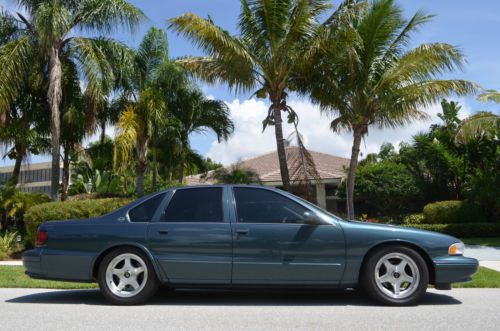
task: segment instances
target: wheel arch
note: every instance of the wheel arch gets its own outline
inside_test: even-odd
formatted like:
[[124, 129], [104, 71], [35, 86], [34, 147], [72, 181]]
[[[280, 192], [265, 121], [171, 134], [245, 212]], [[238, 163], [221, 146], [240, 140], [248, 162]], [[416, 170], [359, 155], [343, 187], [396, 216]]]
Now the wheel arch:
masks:
[[112, 251], [119, 248], [126, 248], [126, 247], [138, 249], [142, 251], [147, 257], [150, 261], [153, 266], [156, 275], [158, 279], [162, 282], [164, 278], [164, 276], [161, 272], [156, 263], [154, 258], [148, 249], [142, 245], [135, 243], [117, 243], [112, 245], [105, 248], [97, 255], [92, 264], [91, 270], [91, 278], [95, 280], [97, 277], [99, 266], [104, 257]]
[[414, 250], [423, 258], [426, 263], [429, 273], [429, 283], [434, 285], [435, 281], [435, 267], [433, 262], [429, 254], [423, 248], [416, 244], [411, 242], [405, 241], [385, 241], [377, 244], [373, 246], [368, 250], [364, 256], [361, 264], [360, 271], [358, 277], [358, 284], [361, 284], [365, 266], [369, 258], [373, 254], [378, 250], [384, 247], [397, 246], [404, 246], [410, 248]]

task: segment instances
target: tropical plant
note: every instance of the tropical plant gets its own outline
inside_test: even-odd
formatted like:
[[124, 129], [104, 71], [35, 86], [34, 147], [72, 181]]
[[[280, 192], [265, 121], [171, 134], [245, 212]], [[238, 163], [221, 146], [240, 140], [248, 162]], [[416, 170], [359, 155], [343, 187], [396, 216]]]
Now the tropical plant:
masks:
[[43, 61], [46, 69], [47, 88], [46, 93], [51, 115], [51, 145], [52, 163], [51, 196], [54, 201], [58, 198], [60, 157], [60, 109], [63, 96], [62, 82], [64, 78], [63, 62], [67, 60], [69, 65], [80, 68], [79, 73], [85, 78], [87, 85], [87, 94], [94, 100], [101, 100], [110, 89], [115, 77], [110, 59], [119, 58], [122, 62], [126, 62], [127, 47], [111, 39], [102, 37], [94, 38], [79, 36], [78, 32], [82, 31], [111, 33], [118, 26], [123, 26], [133, 30], [144, 16], [141, 11], [124, 0], [95, 0], [65, 1], [17, 0], [28, 16], [16, 12], [15, 27], [11, 40], [3, 44], [0, 49], [0, 110], [22, 91], [22, 82], [18, 78], [31, 71], [31, 60], [34, 56]]
[[16, 249], [17, 243], [16, 241], [18, 234], [17, 232], [10, 232], [6, 231], [3, 235], [0, 235], [0, 260], [3, 260], [9, 257]]
[[180, 87], [185, 86], [187, 79], [186, 73], [170, 61], [168, 57], [168, 46], [165, 31], [154, 27], [149, 29], [135, 53], [135, 69], [129, 78], [129, 87], [125, 90], [119, 102], [124, 109], [119, 118], [116, 129], [115, 152], [114, 163], [116, 168], [122, 170], [131, 166], [135, 167], [136, 177], [136, 194], [141, 197], [144, 193], [144, 179], [148, 164], [148, 149], [158, 137], [160, 129], [167, 125], [167, 103], [173, 98]]
[[246, 168], [242, 166], [241, 161], [228, 167], [221, 167], [205, 174], [203, 176], [204, 179], [209, 179], [214, 180], [218, 183], [229, 184], [251, 184], [260, 183], [260, 179], [258, 175], [255, 171]]
[[500, 140], [500, 116], [489, 112], [478, 112], [473, 115], [465, 119], [461, 122], [458, 130], [455, 136], [455, 141], [457, 144], [461, 144], [469, 142], [474, 139], [480, 138], [484, 137], [485, 138]]
[[452, 92], [462, 96], [476, 91], [476, 85], [465, 80], [440, 79], [441, 74], [461, 68], [465, 61], [462, 53], [454, 46], [443, 43], [426, 43], [409, 50], [408, 45], [413, 33], [433, 17], [419, 11], [408, 20], [404, 18], [402, 9], [391, 0], [375, 0], [351, 20], [358, 37], [357, 41], [345, 46], [347, 50], [342, 52], [328, 50], [327, 54], [315, 62], [316, 70], [309, 70], [311, 77], [303, 78], [306, 83], [300, 85], [302, 92], [310, 92], [313, 100], [318, 103], [324, 111], [333, 113], [336, 117], [331, 123], [331, 128], [334, 132], [347, 131], [353, 133], [353, 142], [347, 182], [347, 205], [349, 219], [354, 217], [354, 198], [355, 176], [361, 142], [367, 135], [370, 127], [385, 128], [393, 128], [404, 125], [412, 121], [426, 118], [423, 108], [432, 104]]
[[173, 128], [169, 133], [176, 133], [178, 137], [179, 149], [179, 165], [178, 182], [182, 184], [184, 176], [184, 168], [186, 160], [189, 156], [193, 154], [190, 147], [189, 136], [194, 133], [202, 133], [209, 130], [215, 133], [219, 142], [222, 140], [227, 140], [234, 130], [234, 125], [230, 117], [229, 109], [223, 101], [217, 100], [207, 99], [200, 90], [193, 86], [179, 90], [176, 99], [168, 104], [169, 110], [172, 117], [171, 124]]
[[191, 13], [187, 13], [169, 21], [172, 29], [188, 38], [206, 53], [206, 57], [190, 57], [176, 61], [198, 77], [212, 83], [217, 82], [226, 82], [231, 89], [238, 91], [255, 91], [256, 97], [267, 98], [271, 103], [267, 116], [263, 122], [263, 129], [268, 125], [274, 125], [281, 176], [285, 190], [290, 190], [290, 179], [285, 150], [285, 142], [282, 129], [282, 112], [288, 115], [289, 121], [294, 122], [296, 114], [287, 103], [288, 94], [295, 89], [295, 78], [298, 70], [308, 66], [314, 54], [320, 50], [330, 31], [341, 25], [343, 19], [358, 1], [345, 1], [322, 25], [319, 20], [325, 16], [331, 4], [326, 0], [241, 0], [241, 10], [238, 23], [239, 35], [232, 35], [214, 23], [210, 17], [205, 19]]

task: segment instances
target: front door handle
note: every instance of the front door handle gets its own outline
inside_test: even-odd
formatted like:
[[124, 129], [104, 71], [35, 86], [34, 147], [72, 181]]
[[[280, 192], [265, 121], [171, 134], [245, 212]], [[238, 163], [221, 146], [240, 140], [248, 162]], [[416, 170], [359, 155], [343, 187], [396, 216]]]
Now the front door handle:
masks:
[[167, 230], [158, 230], [158, 234], [162, 235], [166, 235], [170, 232]]

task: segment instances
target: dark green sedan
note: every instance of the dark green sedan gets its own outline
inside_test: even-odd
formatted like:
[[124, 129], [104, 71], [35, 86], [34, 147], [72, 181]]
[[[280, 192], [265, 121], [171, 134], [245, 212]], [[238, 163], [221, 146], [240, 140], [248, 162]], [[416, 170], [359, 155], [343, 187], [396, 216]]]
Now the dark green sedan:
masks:
[[429, 284], [434, 284], [437, 289], [451, 289], [451, 283], [469, 281], [478, 268], [477, 260], [463, 257], [464, 245], [460, 240], [443, 234], [393, 226], [343, 220], [291, 194], [275, 189], [258, 186], [222, 185], [214, 186], [176, 188], [146, 196], [109, 214], [94, 219], [45, 222], [39, 227], [35, 249], [26, 252], [23, 257], [26, 273], [34, 278], [88, 282], [97, 281], [105, 298], [116, 304], [142, 304], [155, 293], [161, 284], [174, 288], [254, 288], [258, 287], [337, 288], [364, 288], [370, 296], [384, 304], [395, 305], [415, 304], [424, 294]]

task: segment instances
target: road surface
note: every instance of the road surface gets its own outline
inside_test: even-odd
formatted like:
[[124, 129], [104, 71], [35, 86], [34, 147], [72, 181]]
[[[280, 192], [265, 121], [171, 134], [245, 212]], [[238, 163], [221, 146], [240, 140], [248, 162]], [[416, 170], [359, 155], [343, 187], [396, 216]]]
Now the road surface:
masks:
[[241, 292], [179, 291], [174, 293], [160, 292], [147, 306], [121, 307], [108, 305], [97, 290], [0, 289], [0, 320], [2, 330], [133, 330], [283, 330], [396, 330], [400, 331], [415, 330], [500, 330], [500, 289], [455, 289], [451, 291], [441, 291], [429, 290], [419, 306], [401, 308], [377, 306], [360, 292], [352, 291], [325, 291], [313, 293], [259, 292]]

